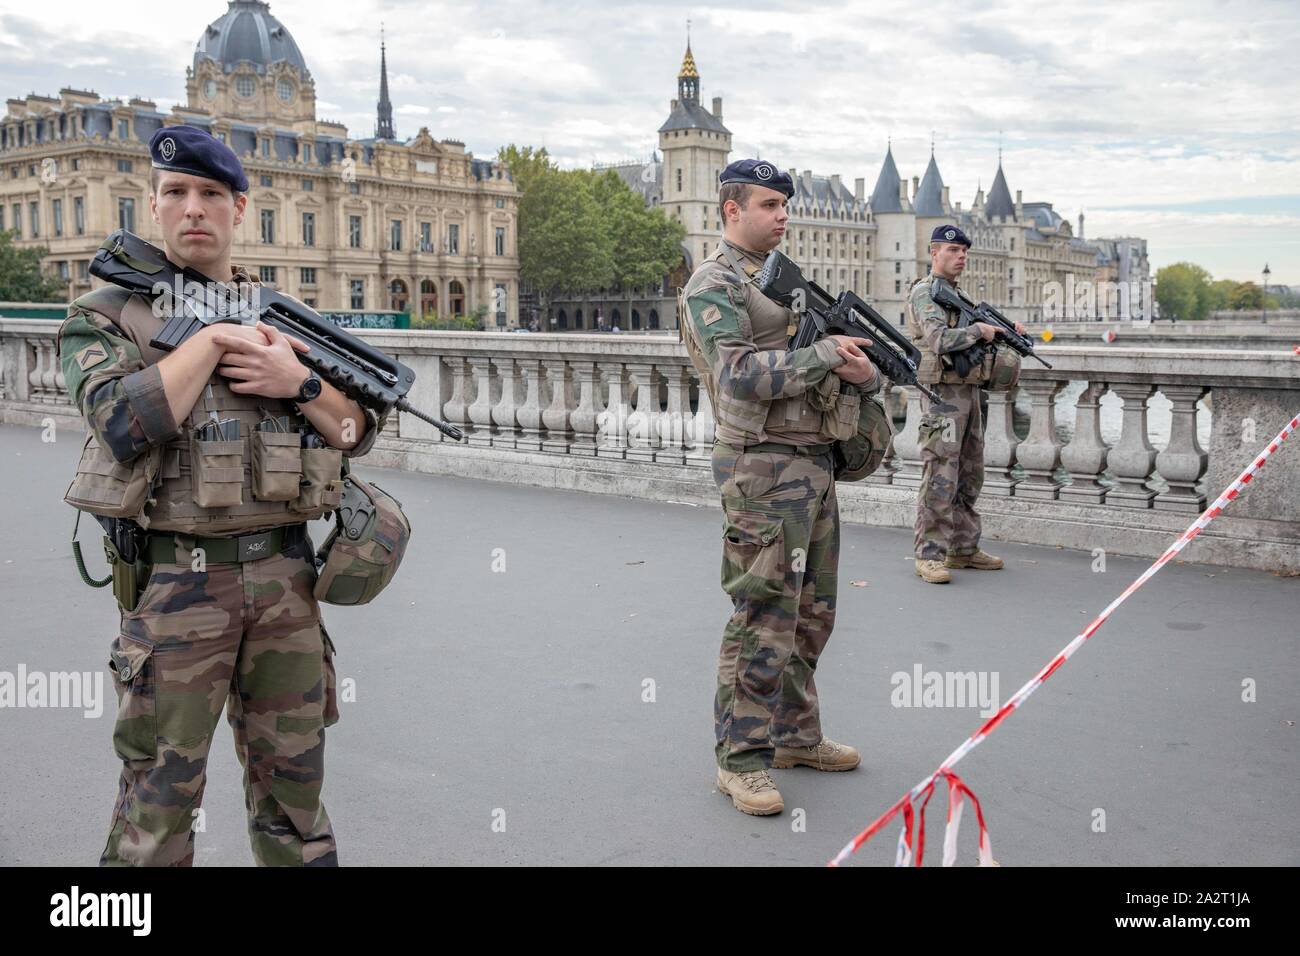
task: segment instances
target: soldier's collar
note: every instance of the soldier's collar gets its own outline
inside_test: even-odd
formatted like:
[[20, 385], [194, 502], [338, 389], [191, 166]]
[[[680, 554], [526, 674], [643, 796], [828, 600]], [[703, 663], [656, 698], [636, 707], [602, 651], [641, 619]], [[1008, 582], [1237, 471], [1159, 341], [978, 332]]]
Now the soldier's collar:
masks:
[[723, 238], [718, 249], [734, 270], [743, 273], [751, 282], [761, 270], [766, 257], [757, 253], [753, 252]]

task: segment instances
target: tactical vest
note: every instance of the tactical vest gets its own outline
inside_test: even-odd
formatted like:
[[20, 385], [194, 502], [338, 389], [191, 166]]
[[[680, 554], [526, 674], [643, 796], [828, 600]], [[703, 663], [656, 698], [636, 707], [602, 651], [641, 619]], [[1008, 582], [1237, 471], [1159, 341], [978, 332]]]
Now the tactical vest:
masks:
[[[969, 374], [963, 377], [931, 349], [924, 339], [924, 328], [913, 308], [910, 293], [906, 307], [909, 319], [908, 328], [910, 337], [920, 350], [922, 356], [917, 371], [918, 382], [928, 385], [941, 383], [948, 384], [981, 384], [988, 381], [992, 370], [993, 355], [990, 351], [984, 363], [972, 369]], [[938, 305], [946, 318], [948, 329], [956, 328], [960, 319], [960, 312]], [[913, 289], [923, 284], [928, 288], [933, 277], [927, 276], [914, 284]]]
[[[841, 395], [839, 377], [829, 374], [816, 386], [797, 396], [780, 398], [767, 402], [739, 403], [729, 400], [728, 405], [753, 404], [752, 415], [728, 416], [721, 411], [714, 374], [698, 342], [682, 290], [679, 294], [682, 338], [712, 402], [720, 441], [742, 447], [772, 441], [801, 446], [821, 444], [852, 435], [856, 430], [859, 407], [856, 389]], [[764, 295], [751, 280], [761, 269], [738, 254], [737, 260], [744, 270], [740, 278], [745, 313], [740, 317], [741, 332], [761, 351], [785, 351], [798, 323], [798, 313], [784, 307]], [[696, 271], [720, 267], [734, 272], [720, 243], [718, 250]]]
[[[175, 437], [141, 454], [131, 465], [119, 464], [90, 431], [77, 473], [64, 500], [90, 513], [132, 518], [148, 529], [209, 536], [242, 534], [319, 518], [339, 504], [343, 452], [333, 448], [302, 448], [299, 427], [308, 421], [288, 400], [232, 392], [226, 378], [215, 371]], [[139, 348], [145, 366], [154, 365], [166, 355], [148, 344], [163, 323], [145, 299], [114, 287], [95, 290], [73, 304], [105, 315]], [[197, 430], [214, 418], [239, 420], [240, 438], [226, 441], [201, 441]], [[289, 416], [290, 432], [259, 431], [256, 426], [265, 419]]]

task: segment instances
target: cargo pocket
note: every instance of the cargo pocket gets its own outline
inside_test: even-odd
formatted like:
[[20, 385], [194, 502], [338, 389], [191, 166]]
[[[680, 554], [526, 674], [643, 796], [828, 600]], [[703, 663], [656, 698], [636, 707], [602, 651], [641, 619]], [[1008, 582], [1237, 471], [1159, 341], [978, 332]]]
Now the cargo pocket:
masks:
[[201, 440], [195, 433], [191, 439], [191, 477], [194, 503], [201, 507], [228, 507], [242, 504], [243, 462], [243, 439], [219, 440]]
[[337, 688], [337, 677], [334, 659], [336, 651], [322, 621], [320, 626], [324, 645], [324, 653], [323, 657], [325, 681], [324, 726], [328, 727], [338, 722], [340, 716], [338, 707]]
[[760, 512], [732, 511], [727, 514], [724, 529], [721, 582], [724, 591], [734, 597], [761, 600], [780, 597], [785, 591], [785, 571], [783, 526], [780, 519]]
[[301, 438], [298, 433], [255, 430], [251, 437], [252, 479], [253, 495], [255, 499], [265, 501], [288, 501], [296, 499], [300, 493], [300, 481], [302, 474]]
[[133, 770], [151, 766], [156, 762], [158, 747], [156, 707], [156, 686], [152, 646], [122, 634], [112, 644], [109, 663], [119, 700], [119, 707], [113, 735], [114, 750]]
[[921, 449], [926, 450], [936, 455], [943, 455], [943, 430], [948, 420], [945, 416], [937, 415], [926, 415], [921, 418], [918, 427], [918, 442]]
[[343, 458], [342, 450], [331, 448], [301, 448], [301, 476], [299, 493], [290, 507], [293, 511], [304, 514], [327, 511], [336, 508], [341, 501], [342, 489], [341, 473]]

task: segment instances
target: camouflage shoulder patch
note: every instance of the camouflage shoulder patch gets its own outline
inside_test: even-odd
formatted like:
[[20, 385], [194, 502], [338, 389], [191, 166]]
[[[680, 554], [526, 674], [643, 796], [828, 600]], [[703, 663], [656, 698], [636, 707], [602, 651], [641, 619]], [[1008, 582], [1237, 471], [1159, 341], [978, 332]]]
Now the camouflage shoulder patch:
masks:
[[98, 341], [83, 348], [73, 355], [73, 359], [82, 371], [87, 371], [108, 359], [109, 355], [107, 349]]

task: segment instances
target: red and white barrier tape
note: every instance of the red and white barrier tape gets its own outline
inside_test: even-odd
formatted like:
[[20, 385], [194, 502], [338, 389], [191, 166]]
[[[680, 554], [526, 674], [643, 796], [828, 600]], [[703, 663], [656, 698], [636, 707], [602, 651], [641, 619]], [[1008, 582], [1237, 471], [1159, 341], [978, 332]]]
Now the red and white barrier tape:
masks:
[[[979, 803], [974, 794], [951, 768], [985, 739], [1010, 713], [1018, 708], [1095, 633], [1118, 607], [1175, 556], [1236, 498], [1269, 458], [1300, 425], [1300, 415], [1296, 415], [1241, 474], [1151, 566], [1108, 606], [1045, 667], [1019, 690], [984, 724], [944, 760], [934, 773], [919, 783], [849, 842], [828, 865], [838, 867], [902, 810], [904, 819], [896, 857], [896, 866], [921, 865], [924, 848], [924, 810], [940, 776], [949, 782], [949, 812], [944, 849], [944, 866], [950, 866], [955, 858], [957, 832], [960, 821], [963, 797], [968, 797], [975, 806], [980, 828], [980, 865], [993, 865], [987, 830]], [[923, 795], [924, 799], [914, 818], [913, 803]]]

